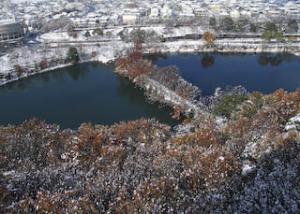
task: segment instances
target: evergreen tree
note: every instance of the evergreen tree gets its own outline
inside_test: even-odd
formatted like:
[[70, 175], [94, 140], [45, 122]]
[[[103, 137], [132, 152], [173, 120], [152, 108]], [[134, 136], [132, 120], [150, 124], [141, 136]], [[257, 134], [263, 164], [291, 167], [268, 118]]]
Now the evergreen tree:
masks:
[[72, 62], [74, 64], [78, 62], [79, 62], [80, 59], [79, 56], [77, 49], [74, 47], [70, 47], [68, 51], [67, 57], [67, 61], [70, 62]]

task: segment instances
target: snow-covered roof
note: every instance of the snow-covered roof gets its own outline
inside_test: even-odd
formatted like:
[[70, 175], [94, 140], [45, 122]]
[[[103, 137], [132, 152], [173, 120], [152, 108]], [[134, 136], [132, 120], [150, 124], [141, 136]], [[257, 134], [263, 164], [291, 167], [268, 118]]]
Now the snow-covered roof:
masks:
[[0, 20], [0, 25], [4, 25], [11, 24], [15, 23], [15, 21], [10, 19], [5, 19], [7, 20]]

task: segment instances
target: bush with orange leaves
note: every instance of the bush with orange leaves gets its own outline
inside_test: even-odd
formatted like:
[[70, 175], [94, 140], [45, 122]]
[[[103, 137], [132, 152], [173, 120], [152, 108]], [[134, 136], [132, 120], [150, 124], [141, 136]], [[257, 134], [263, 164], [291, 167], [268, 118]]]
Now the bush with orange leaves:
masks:
[[184, 110], [180, 105], [179, 107], [178, 105], [173, 108], [174, 109], [173, 113], [172, 118], [179, 120], [181, 120], [184, 116]]
[[209, 127], [205, 128], [201, 128], [195, 132], [194, 136], [195, 138], [196, 143], [198, 143], [204, 146], [204, 145], [206, 146], [215, 145], [219, 143], [218, 139], [218, 135], [215, 129], [213, 129]]
[[152, 64], [150, 61], [143, 59], [142, 44], [136, 42], [133, 47], [129, 52], [128, 56], [121, 58], [117, 59], [116, 62], [117, 71], [121, 74], [128, 76], [130, 79], [134, 79], [139, 76], [150, 72], [154, 69]]
[[192, 133], [177, 137], [174, 137], [171, 142], [175, 144], [181, 145], [188, 144], [194, 144], [206, 147], [215, 146], [221, 145], [223, 142], [223, 137], [221, 132], [219, 131], [214, 123], [210, 117], [204, 124], [203, 126], [198, 128], [193, 132]]
[[79, 158], [84, 159], [81, 161], [85, 161], [90, 158], [94, 158], [100, 156], [101, 152], [102, 146], [106, 140], [106, 135], [103, 130], [97, 130], [89, 123], [84, 123], [79, 127], [78, 134], [78, 138], [77, 149], [79, 156]]
[[44, 59], [40, 61], [39, 66], [41, 70], [43, 70], [49, 67], [49, 63], [48, 63], [47, 59]]
[[[127, 141], [130, 139], [134, 141], [136, 141], [144, 143], [148, 143], [153, 141], [156, 137], [157, 136], [159, 136], [161, 140], [162, 140], [167, 137], [168, 137], [169, 127], [161, 125], [159, 125], [156, 121], [152, 120], [140, 119], [142, 120], [130, 121], [126, 123], [122, 122], [118, 124], [113, 125], [112, 128], [112, 132], [118, 142]], [[158, 131], [157, 127], [161, 127], [160, 131], [159, 129]]]
[[203, 33], [202, 39], [205, 40], [208, 46], [212, 46], [213, 45], [216, 38], [214, 34], [210, 32], [207, 31]]
[[21, 76], [24, 72], [25, 74], [25, 68], [19, 65], [14, 65], [15, 72], [16, 72], [18, 76]]

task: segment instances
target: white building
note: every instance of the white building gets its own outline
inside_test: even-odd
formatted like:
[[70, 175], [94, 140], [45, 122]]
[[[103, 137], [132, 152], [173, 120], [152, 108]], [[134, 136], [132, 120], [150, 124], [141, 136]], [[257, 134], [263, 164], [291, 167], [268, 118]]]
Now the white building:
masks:
[[152, 18], [156, 18], [160, 17], [160, 8], [156, 7], [152, 7], [150, 10], [150, 12], [149, 17]]
[[136, 24], [138, 17], [138, 15], [134, 13], [124, 13], [122, 16], [122, 20], [123, 24], [132, 25]]
[[14, 42], [23, 38], [24, 36], [24, 29], [21, 23], [17, 22], [16, 22], [13, 20], [2, 20], [4, 21], [0, 21], [0, 42]]

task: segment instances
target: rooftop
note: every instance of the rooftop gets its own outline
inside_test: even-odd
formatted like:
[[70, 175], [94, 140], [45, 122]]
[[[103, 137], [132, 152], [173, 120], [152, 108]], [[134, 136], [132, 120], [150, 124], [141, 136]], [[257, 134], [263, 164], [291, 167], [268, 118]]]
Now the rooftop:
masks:
[[16, 21], [12, 19], [3, 19], [5, 20], [0, 20], [0, 25], [3, 25], [16, 23]]

